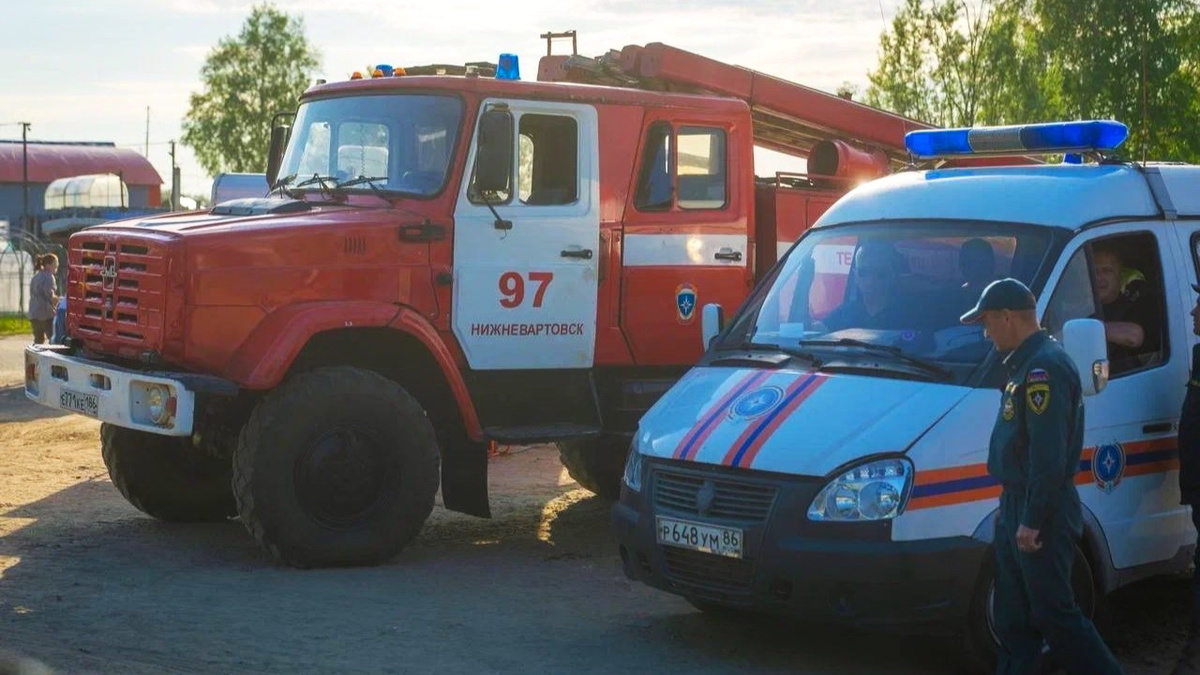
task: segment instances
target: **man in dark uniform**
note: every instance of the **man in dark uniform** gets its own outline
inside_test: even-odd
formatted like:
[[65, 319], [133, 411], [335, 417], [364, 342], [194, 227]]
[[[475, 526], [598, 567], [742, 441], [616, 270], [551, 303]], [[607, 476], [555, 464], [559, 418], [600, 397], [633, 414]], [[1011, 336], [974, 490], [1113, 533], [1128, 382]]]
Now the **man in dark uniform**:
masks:
[[[1181, 503], [1191, 505], [1193, 523], [1200, 531], [1200, 343], [1192, 349], [1192, 366], [1180, 419], [1178, 437], [1180, 465], [1179, 481], [1181, 494]], [[1193, 602], [1190, 637], [1172, 675], [1200, 675], [1200, 546], [1197, 546], [1194, 562], [1198, 570], [1193, 573]], [[1191, 311], [1193, 333], [1200, 336], [1200, 295]], [[1193, 284], [1193, 289], [1200, 294], [1200, 286]]]
[[990, 442], [987, 471], [1003, 485], [994, 538], [995, 562], [995, 627], [1001, 643], [997, 673], [1004, 675], [1039, 673], [1044, 639], [1069, 673], [1105, 675], [1122, 671], [1092, 624], [1076, 605], [1070, 582], [1076, 547], [1082, 533], [1082, 512], [1074, 481], [1082, 451], [1084, 420], [1080, 376], [1062, 347], [1038, 326], [1033, 294], [1017, 279], [1003, 279], [987, 285], [974, 309], [960, 317], [963, 323], [983, 322], [985, 333], [1000, 352], [1009, 352], [1004, 361], [1009, 374]]

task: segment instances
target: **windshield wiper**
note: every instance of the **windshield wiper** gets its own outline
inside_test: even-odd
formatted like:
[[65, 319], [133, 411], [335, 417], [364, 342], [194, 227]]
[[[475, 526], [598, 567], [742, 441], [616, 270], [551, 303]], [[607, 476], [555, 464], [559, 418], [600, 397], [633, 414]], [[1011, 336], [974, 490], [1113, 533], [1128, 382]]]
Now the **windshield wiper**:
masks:
[[[778, 344], [760, 343], [745, 341], [734, 347], [722, 350], [723, 354], [713, 359], [709, 364], [747, 363], [754, 365], [770, 364], [777, 367], [781, 366], [792, 358], [800, 358], [810, 362], [812, 367], [819, 369], [821, 365], [821, 360], [810, 352], [786, 348]], [[771, 352], [782, 357], [773, 359], [768, 357], [743, 354], [738, 354], [739, 351], [752, 352]]]
[[860, 348], [874, 353], [885, 354], [904, 363], [915, 366], [946, 381], [953, 378], [953, 373], [947, 369], [930, 361], [906, 353], [899, 347], [888, 345], [882, 345], [851, 338], [843, 338], [835, 340], [801, 340], [798, 344], [812, 346], [846, 346]]
[[370, 177], [360, 175], [356, 178], [348, 180], [344, 182], [336, 184], [336, 188], [344, 188], [365, 183], [378, 195], [383, 196], [386, 192], [376, 184], [376, 181], [386, 181], [388, 176]]
[[314, 184], [318, 185], [323, 197], [331, 201], [336, 200], [338, 196], [333, 190], [337, 185], [336, 178], [332, 176], [323, 176], [315, 172], [312, 177], [298, 183], [294, 187], [298, 189]]
[[297, 174], [292, 174], [278, 179], [270, 186], [268, 194], [269, 195], [279, 190], [280, 195], [290, 197], [297, 200], [303, 194], [296, 190], [289, 190], [286, 185], [296, 178]]

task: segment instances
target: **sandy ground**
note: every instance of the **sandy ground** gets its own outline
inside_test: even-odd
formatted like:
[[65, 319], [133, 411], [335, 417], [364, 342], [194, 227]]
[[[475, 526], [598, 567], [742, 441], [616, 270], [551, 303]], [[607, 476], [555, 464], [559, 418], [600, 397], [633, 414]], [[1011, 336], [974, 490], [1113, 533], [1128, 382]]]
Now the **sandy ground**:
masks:
[[[608, 527], [609, 506], [572, 483], [549, 446], [516, 447], [492, 461], [493, 520], [479, 520], [437, 509], [419, 539], [390, 564], [366, 569], [298, 571], [269, 564], [240, 524], [172, 526], [147, 518], [128, 505], [111, 485], [99, 455], [96, 422], [29, 404], [21, 392], [23, 339], [0, 339], [0, 648], [36, 657], [64, 673], [597, 673], [620, 672], [693, 673], [777, 672], [817, 674], [958, 673], [946, 640], [906, 638], [765, 621], [734, 624], [701, 615], [683, 601], [624, 579]], [[1165, 578], [1137, 584], [1113, 597], [1115, 620], [1110, 642], [1131, 675], [1166, 673], [1182, 639], [1189, 589], [1185, 578]]]

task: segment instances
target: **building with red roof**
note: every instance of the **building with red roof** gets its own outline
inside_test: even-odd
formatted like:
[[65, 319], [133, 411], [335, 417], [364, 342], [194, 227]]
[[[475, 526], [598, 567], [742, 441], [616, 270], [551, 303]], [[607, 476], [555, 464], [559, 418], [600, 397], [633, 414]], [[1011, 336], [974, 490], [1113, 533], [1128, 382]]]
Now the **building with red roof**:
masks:
[[[132, 149], [116, 147], [113, 143], [29, 141], [26, 145], [19, 140], [0, 140], [0, 221], [7, 221], [13, 231], [25, 229], [37, 233], [37, 225], [46, 219], [45, 198], [46, 187], [54, 180], [74, 176], [112, 173], [120, 177], [127, 187], [129, 196], [128, 208], [140, 210], [161, 207], [162, 178], [147, 159]], [[28, 180], [28, 209], [32, 227], [22, 228], [24, 176], [26, 159]]]

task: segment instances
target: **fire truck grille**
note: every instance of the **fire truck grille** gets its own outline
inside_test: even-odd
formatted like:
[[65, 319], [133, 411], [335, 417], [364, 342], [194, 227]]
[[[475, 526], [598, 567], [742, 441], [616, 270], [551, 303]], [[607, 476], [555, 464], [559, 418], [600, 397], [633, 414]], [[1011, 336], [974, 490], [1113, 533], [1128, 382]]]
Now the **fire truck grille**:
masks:
[[749, 593], [753, 580], [753, 565], [749, 561], [687, 550], [664, 545], [663, 550], [666, 576], [677, 583], [685, 585], [701, 591], [707, 590], [730, 594], [742, 594]]
[[776, 488], [768, 485], [760, 485], [695, 475], [688, 475], [666, 471], [657, 471], [654, 477], [654, 506], [689, 515], [724, 518], [750, 523], [761, 523], [767, 520], [776, 496]]
[[68, 297], [74, 325], [73, 335], [83, 339], [103, 351], [119, 351], [123, 348], [156, 349], [161, 348], [166, 289], [166, 257], [160, 244], [124, 242], [109, 235], [99, 235], [94, 239], [87, 238], [73, 245], [69, 253], [72, 268], [69, 280]]

